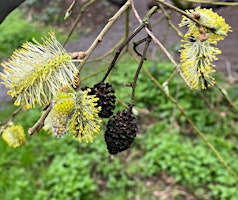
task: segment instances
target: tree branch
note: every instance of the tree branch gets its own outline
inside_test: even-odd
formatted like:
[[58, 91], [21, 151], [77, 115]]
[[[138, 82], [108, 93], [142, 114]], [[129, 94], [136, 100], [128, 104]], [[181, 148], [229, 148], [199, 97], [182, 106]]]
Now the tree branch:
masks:
[[[179, 74], [180, 76], [192, 91], [192, 88], [189, 82], [187, 81], [175, 60], [174, 60], [172, 56], [168, 51], [162, 44], [155, 36], [146, 26], [145, 28], [146, 32], [150, 35], [153, 41], [159, 46], [160, 46], [160, 47], [168, 58], [173, 64], [175, 68], [175, 69]], [[138, 21], [142, 24], [143, 24], [143, 22], [134, 6], [134, 1], [132, 0], [132, 10], [134, 13]]]
[[86, 52], [86, 56], [85, 57], [82, 61], [78, 66], [79, 71], [80, 71], [86, 62], [88, 58], [94, 50], [99, 43], [102, 42], [103, 38], [108, 31], [115, 22], [118, 18], [119, 19], [123, 12], [124, 12], [128, 9], [127, 8], [131, 6], [131, 0], [128, 0], [118, 11], [112, 18], [110, 18], [108, 22], [99, 34], [91, 45]]

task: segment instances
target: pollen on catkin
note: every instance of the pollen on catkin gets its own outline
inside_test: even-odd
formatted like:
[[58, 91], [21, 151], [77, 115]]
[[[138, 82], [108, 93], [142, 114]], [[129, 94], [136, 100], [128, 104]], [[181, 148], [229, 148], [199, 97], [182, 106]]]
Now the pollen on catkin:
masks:
[[26, 142], [24, 131], [23, 127], [19, 125], [11, 125], [4, 129], [2, 133], [2, 139], [11, 147], [15, 148], [19, 146], [24, 145]]
[[89, 90], [91, 89], [89, 89], [82, 91], [83, 90], [78, 90], [76, 96], [76, 104], [74, 112], [69, 122], [69, 126], [68, 130], [72, 135], [73, 133], [73, 137], [77, 138], [79, 142], [85, 141], [86, 143], [91, 142], [92, 142], [95, 136], [99, 134], [100, 130], [101, 119], [98, 115], [100, 111], [101, 107], [97, 107], [97, 102], [99, 99], [94, 95], [88, 95]]
[[61, 86], [69, 84], [74, 85], [75, 77], [78, 71], [76, 67], [71, 60], [71, 57], [57, 40], [53, 33], [49, 33], [49, 37], [42, 38], [43, 44], [41, 44], [35, 39], [33, 39], [33, 42], [27, 42], [22, 45], [22, 48], [15, 51], [8, 61], [1, 63], [4, 68], [3, 73], [0, 73], [0, 78], [2, 79], [2, 83], [9, 89], [8, 93], [12, 98], [16, 98], [15, 105], [22, 105], [26, 108], [30, 108], [35, 106], [36, 104], [43, 105], [47, 105], [52, 99]]
[[[224, 39], [227, 34], [227, 33], [232, 31], [230, 26], [226, 23], [224, 18], [216, 13], [211, 9], [209, 9], [197, 7], [197, 8], [185, 11], [203, 24], [211, 28], [212, 29], [208, 29], [204, 27], [203, 27], [207, 35], [207, 41], [215, 44], [219, 41]], [[190, 37], [199, 38], [200, 33], [199, 28], [199, 26], [193, 21], [185, 16], [183, 16], [182, 19], [181, 23], [178, 25], [183, 26], [187, 26], [188, 30], [186, 34], [185, 33], [185, 37]]]
[[52, 111], [51, 109], [50, 117], [52, 129], [53, 132], [56, 137], [60, 137], [66, 133], [67, 131], [68, 126], [68, 122], [74, 110], [75, 106], [74, 90], [70, 89], [68, 90], [70, 91], [59, 90], [57, 93], [53, 102]]
[[182, 48], [180, 51], [180, 56], [182, 71], [185, 77], [191, 85], [193, 89], [198, 89], [200, 86], [202, 89], [206, 89], [215, 83], [215, 79], [211, 76], [215, 71], [215, 65], [211, 63], [217, 59], [216, 55], [221, 54], [221, 50], [215, 47], [218, 41], [223, 40], [229, 31], [231, 31], [230, 26], [225, 22], [224, 18], [213, 12], [212, 9], [205, 9], [195, 8], [197, 9], [186, 11], [186, 12], [205, 25], [211, 27], [211, 29], [205, 28], [207, 27], [200, 26], [190, 19], [185, 16], [182, 17], [182, 23], [181, 21], [180, 26], [186, 25], [188, 29], [184, 39], [182, 41]]

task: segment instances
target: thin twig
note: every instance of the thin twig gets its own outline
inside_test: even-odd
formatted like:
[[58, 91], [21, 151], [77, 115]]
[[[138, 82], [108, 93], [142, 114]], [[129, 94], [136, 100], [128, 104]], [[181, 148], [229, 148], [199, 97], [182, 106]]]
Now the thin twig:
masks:
[[138, 79], [140, 71], [143, 65], [144, 61], [146, 57], [146, 55], [149, 45], [151, 41], [151, 37], [148, 35], [146, 39], [146, 41], [144, 49], [140, 60], [139, 65], [135, 74], [132, 85], [132, 89], [131, 102], [132, 106], [134, 103], [135, 93], [136, 83]]
[[[190, 84], [186, 79], [180, 69], [180, 68], [176, 62], [173, 58], [171, 54], [168, 51], [162, 44], [155, 36], [146, 26], [145, 28], [146, 32], [150, 35], [153, 41], [159, 46], [160, 46], [160, 47], [168, 58], [173, 64], [175, 68], [175, 69], [179, 74], [180, 76], [188, 86], [192, 91], [192, 86]], [[132, 9], [138, 21], [142, 24], [143, 22], [134, 6], [134, 1], [132, 0]]]
[[119, 19], [123, 12], [124, 12], [128, 9], [127, 8], [131, 6], [131, 0], [128, 0], [117, 12], [112, 18], [110, 18], [108, 22], [99, 34], [91, 45], [86, 52], [86, 54], [87, 54], [83, 60], [78, 66], [79, 71], [80, 71], [86, 62], [88, 58], [94, 50], [99, 43], [102, 42], [103, 38], [108, 31], [115, 22], [118, 18]]
[[[238, 111], [238, 109], [232, 101], [224, 89], [217, 84], [215, 84], [215, 85], [222, 94], [223, 96], [232, 108], [234, 108], [237, 113]], [[173, 25], [169, 22], [171, 21], [169, 18], [168, 13], [167, 15], [166, 10], [164, 10], [163, 6], [160, 5], [160, 7], [164, 13], [164, 14], [168, 21], [169, 25]], [[180, 31], [178, 32], [176, 27], [175, 26], [171, 26], [178, 34], [181, 38], [184, 38], [181, 32]], [[168, 6], [167, 2], [166, 5]], [[202, 2], [205, 3], [205, 2], [206, 1]], [[161, 3], [162, 4], [165, 2]]]
[[34, 125], [34, 126], [28, 129], [28, 133], [29, 135], [33, 135], [34, 133], [39, 131], [44, 125], [44, 122], [46, 118], [50, 112], [52, 108], [52, 103], [51, 103], [40, 118]]
[[204, 27], [208, 29], [209, 30], [214, 31], [215, 29], [215, 28], [202, 23], [199, 20], [195, 19], [195, 17], [193, 15], [186, 12], [166, 2], [162, 0], [157, 0], [155, 1], [159, 4], [161, 4], [181, 14], [182, 15], [183, 15], [190, 19], [196, 23], [201, 27]]
[[157, 11], [157, 7], [156, 6], [152, 8], [146, 13], [146, 14], [143, 20], [143, 21], [135, 30], [132, 34], [132, 35], [127, 38], [121, 45], [118, 49], [109, 67], [107, 72], [103, 78], [101, 82], [104, 82], [110, 73], [112, 69], [113, 69], [118, 58], [122, 50], [131, 40], [132, 39], [145, 27], [148, 26], [149, 22], [149, 20], [153, 14]]
[[[126, 11], [125, 20], [125, 32], [124, 37], [127, 38], [129, 37], [130, 23], [129, 25], [130, 19], [130, 7], [128, 7]], [[127, 50], [129, 48], [128, 44], [127, 46]]]
[[112, 47], [109, 51], [102, 55], [93, 59], [88, 60], [87, 63], [90, 63], [100, 61], [102, 60], [111, 54], [118, 48], [119, 48], [120, 45], [124, 42], [126, 37], [123, 37], [119, 42]]
[[78, 16], [73, 25], [70, 31], [69, 32], [67, 37], [63, 44], [64, 47], [67, 43], [72, 34], [80, 20], [83, 15], [89, 6], [90, 7], [94, 2], [95, 4], [96, 0], [90, 0], [88, 3], [84, 4], [84, 5], [81, 9]]
[[107, 69], [108, 68], [103, 68], [89, 75], [82, 78], [81, 77], [81, 82], [85, 81], [86, 80], [96, 76], [102, 73], [103, 71], [104, 73]]
[[223, 88], [216, 83], [214, 84], [216, 87], [221, 93], [231, 107], [237, 112], [238, 112], [238, 109], [232, 101], [227, 93], [224, 88]]
[[[145, 75], [149, 77], [152, 82], [157, 86], [172, 103], [178, 108], [181, 113], [192, 127], [197, 134], [205, 143], [208, 147], [215, 155], [220, 162], [236, 180], [238, 184], [238, 176], [236, 172], [232, 169], [221, 155], [216, 149], [209, 141], [206, 136], [206, 134], [202, 133], [193, 122], [189, 116], [187, 114], [183, 108], [177, 101], [177, 100], [173, 98], [170, 94], [165, 91], [163, 87], [149, 71], [144, 68], [142, 68], [142, 70], [145, 74]], [[135, 57], [133, 53], [131, 53], [132, 57], [135, 61], [139, 63], [138, 59]], [[131, 52], [130, 50], [129, 52]]]
[[193, 122], [191, 119], [177, 101], [177, 100], [172, 97], [172, 96], [165, 92], [162, 85], [152, 76], [150, 72], [145, 69], [143, 69], [143, 71], [154, 83], [166, 96], [169, 100], [173, 102], [192, 127], [199, 137], [202, 139], [212, 152], [213, 152], [220, 162], [227, 170], [236, 180], [238, 183], [238, 176], [234, 170], [232, 169], [221, 155], [216, 149], [209, 141], [205, 135], [205, 134], [201, 132]]
[[70, 5], [68, 9], [66, 11], [64, 19], [65, 20], [70, 16], [74, 7], [78, 0], [73, 0], [73, 1]]
[[238, 3], [236, 2], [216, 2], [209, 0], [185, 0], [183, 1], [194, 3], [203, 3], [217, 5], [232, 6], [238, 6]]
[[124, 42], [122, 41], [126, 41], [124, 40], [129, 37], [129, 29], [130, 25], [129, 23], [130, 11], [130, 7], [128, 7], [126, 11], [125, 20], [125, 30], [124, 37], [113, 47], [107, 52], [103, 55], [93, 59], [87, 61], [87, 63], [94, 62], [96, 62], [102, 60], [109, 55], [115, 51], [115, 49], [119, 48], [119, 46]]
[[[136, 53], [138, 56], [142, 57], [141, 53], [137, 50], [137, 47], [141, 44], [147, 41], [147, 38], [148, 37], [144, 38], [143, 39], [139, 41], [133, 42], [133, 49]], [[145, 59], [146, 61], [146, 58]]]
[[15, 110], [11, 115], [5, 122], [1, 122], [0, 125], [1, 126], [3, 126], [3, 129], [9, 125], [9, 123], [13, 121], [15, 117], [19, 114], [23, 107], [21, 106]]
[[184, 34], [174, 25], [168, 13], [164, 7], [164, 6], [160, 4], [161, 5], [159, 5], [167, 21], [169, 26], [182, 38], [184, 38]]
[[118, 49], [108, 69], [101, 82], [104, 82], [110, 73], [111, 71], [114, 67], [116, 62], [119, 57], [120, 54], [123, 49], [131, 40], [132, 39], [144, 28], [144, 24], [141, 24], [133, 33], [133, 34], [126, 39], [121, 45]]

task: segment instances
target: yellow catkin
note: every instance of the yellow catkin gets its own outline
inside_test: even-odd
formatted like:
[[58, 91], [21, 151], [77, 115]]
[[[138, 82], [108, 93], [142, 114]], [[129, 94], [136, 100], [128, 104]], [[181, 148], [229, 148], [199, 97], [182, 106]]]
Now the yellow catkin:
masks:
[[91, 142], [92, 142], [95, 136], [99, 134], [100, 130], [101, 119], [99, 118], [98, 113], [99, 113], [101, 108], [100, 107], [96, 107], [96, 103], [99, 99], [94, 96], [96, 95], [88, 95], [88, 91], [83, 91], [79, 90], [77, 93], [76, 98], [76, 104], [75, 111], [72, 117], [69, 122], [69, 132], [73, 134], [74, 137], [78, 139], [79, 143], [85, 141], [86, 143]]
[[24, 145], [26, 142], [24, 131], [23, 127], [18, 125], [12, 125], [3, 130], [2, 134], [2, 138], [10, 147], [14, 147], [15, 148], [19, 146]]
[[71, 60], [71, 57], [57, 40], [53, 33], [49, 33], [49, 37], [42, 38], [44, 44], [40, 44], [37, 40], [33, 39], [33, 43], [31, 42], [27, 42], [23, 44], [21, 49], [15, 51], [8, 61], [2, 63], [3, 69], [3, 73], [0, 73], [0, 78], [2, 79], [2, 83], [9, 89], [8, 93], [11, 97], [16, 98], [15, 105], [23, 105], [26, 109], [33, 107], [37, 104], [42, 105], [47, 105], [52, 99], [61, 86], [69, 84], [74, 85], [75, 78], [78, 70]]
[[230, 26], [225, 22], [224, 18], [213, 12], [212, 9], [202, 9], [198, 7], [198, 8], [186, 11], [189, 15], [190, 14], [204, 25], [211, 27], [210, 29], [204, 27], [200, 27], [193, 21], [185, 16], [183, 16], [181, 21], [180, 26], [187, 26], [188, 30], [185, 35], [185, 39], [182, 40], [182, 48], [180, 51], [180, 58], [182, 71], [185, 77], [191, 85], [194, 90], [200, 88], [205, 89], [209, 87], [215, 83], [215, 79], [211, 76], [215, 71], [215, 66], [211, 63], [217, 59], [216, 55], [222, 53], [218, 48], [214, 47], [218, 41], [223, 40], [227, 33], [231, 31]]

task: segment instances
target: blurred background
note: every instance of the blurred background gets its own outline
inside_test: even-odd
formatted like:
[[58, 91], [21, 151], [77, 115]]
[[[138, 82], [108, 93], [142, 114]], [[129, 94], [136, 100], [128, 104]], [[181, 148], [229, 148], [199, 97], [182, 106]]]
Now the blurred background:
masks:
[[[67, 135], [58, 140], [43, 130], [31, 136], [27, 136], [27, 145], [12, 149], [0, 138], [0, 200], [89, 200], [94, 199], [113, 200], [158, 200], [193, 200], [197, 199], [236, 200], [238, 196], [238, 191], [236, 180], [229, 174], [203, 142], [194, 132], [192, 128], [176, 108], [152, 82], [145, 74], [141, 72], [136, 89], [135, 108], [139, 122], [139, 131], [135, 140], [130, 149], [115, 156], [110, 156], [107, 150], [104, 139], [106, 120], [100, 134], [93, 143], [81, 144]], [[184, 84], [179, 76], [175, 76], [169, 84], [169, 93], [176, 98], [199, 129], [206, 134], [207, 138], [217, 149], [226, 160], [229, 165], [238, 173], [238, 144], [238, 124], [237, 114], [233, 108], [229, 106], [223, 95], [214, 87], [204, 91], [192, 91]], [[39, 39], [50, 31], [54, 31], [59, 41], [64, 42], [82, 7], [88, 0], [79, 0], [76, 4], [70, 17], [64, 21], [65, 13], [72, 1], [68, 0], [26, 0], [21, 6], [11, 12], [0, 25], [0, 61], [8, 60], [14, 50], [18, 48], [26, 41], [31, 41], [33, 37]], [[237, 6], [213, 6], [214, 10], [225, 18], [227, 23], [232, 27], [233, 32], [229, 34], [227, 38], [218, 45], [223, 52], [216, 63], [217, 72], [215, 76], [218, 84], [222, 86], [237, 107], [238, 86], [237, 81], [238, 61]], [[81, 51], [87, 50], [108, 20], [119, 8], [124, 1], [106, 0], [98, 0], [85, 12], [65, 48], [68, 52]], [[92, 86], [102, 78], [113, 57], [115, 50], [108, 56], [96, 62], [92, 60], [103, 55], [111, 49], [123, 38], [125, 31], [125, 14], [114, 24], [103, 40], [90, 57], [90, 61], [81, 72], [81, 86]], [[117, 100], [116, 112], [123, 109], [130, 100], [130, 90], [123, 85], [132, 81], [137, 65], [127, 52], [119, 61], [108, 80], [113, 86], [116, 92]], [[178, 62], [179, 54], [180, 39], [176, 32], [170, 27], [162, 11], [158, 10], [151, 20], [153, 24], [153, 32], [163, 43]], [[148, 58], [143, 67], [148, 70], [160, 83], [164, 83], [173, 72], [173, 66], [156, 45], [152, 44], [149, 51]], [[17, 108], [13, 105], [13, 100], [6, 94], [7, 90], [0, 83], [0, 123], [6, 121]], [[42, 112], [42, 108], [38, 107], [27, 111], [22, 111], [15, 119], [13, 123], [23, 125], [26, 132], [39, 118]], [[151, 0], [135, 1], [136, 8], [143, 19], [151, 4]], [[129, 25], [131, 34], [139, 24], [131, 11]], [[174, 12], [167, 10], [172, 21], [176, 26], [181, 20], [181, 16]], [[143, 32], [134, 38], [135, 42], [147, 35]]]

